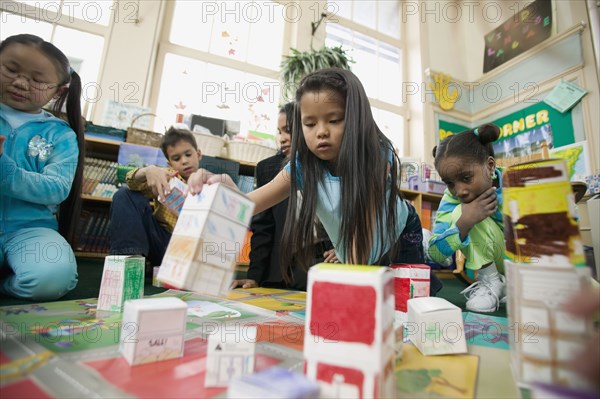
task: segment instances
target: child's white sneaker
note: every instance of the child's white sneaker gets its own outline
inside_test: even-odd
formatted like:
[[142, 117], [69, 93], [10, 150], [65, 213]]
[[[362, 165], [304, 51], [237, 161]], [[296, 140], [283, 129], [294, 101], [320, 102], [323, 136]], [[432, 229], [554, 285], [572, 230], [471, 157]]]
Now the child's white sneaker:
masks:
[[486, 313], [497, 311], [500, 303], [505, 301], [505, 291], [506, 281], [504, 276], [498, 273], [495, 273], [490, 276], [480, 274], [477, 278], [477, 281], [461, 292], [467, 298], [466, 309], [473, 312]]

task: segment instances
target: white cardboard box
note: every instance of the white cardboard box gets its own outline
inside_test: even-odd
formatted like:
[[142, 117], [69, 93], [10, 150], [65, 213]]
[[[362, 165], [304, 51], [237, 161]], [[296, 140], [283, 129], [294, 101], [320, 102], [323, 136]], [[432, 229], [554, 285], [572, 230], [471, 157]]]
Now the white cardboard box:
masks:
[[350, 398], [395, 397], [394, 361], [395, 357], [395, 332], [393, 327], [394, 309], [394, 300], [393, 273], [387, 267], [322, 264], [311, 267], [308, 276], [304, 346], [305, 372], [308, 378], [319, 381], [321, 389], [321, 398]]
[[467, 349], [461, 309], [443, 298], [433, 297], [423, 297], [408, 300], [408, 321], [406, 327], [406, 332], [411, 342], [425, 355], [437, 355], [466, 353]]
[[174, 230], [157, 277], [160, 282], [179, 289], [185, 289], [209, 295], [223, 296], [227, 294], [234, 270], [236, 257], [241, 251], [254, 208], [254, 203], [237, 191], [222, 184], [219, 183], [205, 186], [202, 192], [195, 196], [188, 194]]
[[130, 365], [135, 365], [177, 358], [183, 356], [184, 341], [187, 313], [187, 304], [179, 298], [171, 297], [162, 297], [126, 301], [123, 315], [119, 350]]
[[590, 267], [558, 267], [547, 264], [517, 264], [504, 260], [508, 285], [508, 316], [510, 329], [511, 353], [511, 362], [516, 381], [520, 385], [526, 386], [531, 383], [550, 383], [581, 389], [589, 389], [594, 388], [570, 369], [570, 362], [577, 353], [585, 348], [593, 328], [593, 320], [574, 317], [563, 308], [572, 296], [589, 287], [590, 281]]
[[105, 259], [101, 284], [97, 306], [97, 310], [122, 312], [125, 301], [132, 299], [138, 299], [143, 297], [145, 268], [145, 258], [141, 256], [109, 255]]

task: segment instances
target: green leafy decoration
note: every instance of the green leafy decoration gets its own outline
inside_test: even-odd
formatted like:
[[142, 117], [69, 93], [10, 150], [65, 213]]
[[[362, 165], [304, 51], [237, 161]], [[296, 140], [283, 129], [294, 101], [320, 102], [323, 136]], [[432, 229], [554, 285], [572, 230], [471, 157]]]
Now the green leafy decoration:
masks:
[[317, 70], [333, 67], [350, 70], [350, 64], [355, 62], [346, 54], [344, 49], [340, 46], [336, 47], [328, 47], [324, 46], [319, 50], [313, 50], [301, 52], [293, 48], [290, 49], [291, 55], [285, 56], [281, 64], [281, 79], [285, 86], [285, 95], [287, 99], [292, 100], [297, 87], [301, 79], [308, 74]]

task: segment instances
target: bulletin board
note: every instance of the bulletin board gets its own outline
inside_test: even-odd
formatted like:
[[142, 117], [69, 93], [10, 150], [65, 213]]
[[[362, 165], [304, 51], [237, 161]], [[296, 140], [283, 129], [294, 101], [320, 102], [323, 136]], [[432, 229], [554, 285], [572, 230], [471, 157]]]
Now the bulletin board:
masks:
[[551, 36], [553, 19], [552, 12], [552, 4], [551, 0], [536, 0], [525, 7], [519, 13], [516, 12], [500, 26], [485, 35], [485, 48], [483, 73], [488, 72], [532, 48], [546, 39]]

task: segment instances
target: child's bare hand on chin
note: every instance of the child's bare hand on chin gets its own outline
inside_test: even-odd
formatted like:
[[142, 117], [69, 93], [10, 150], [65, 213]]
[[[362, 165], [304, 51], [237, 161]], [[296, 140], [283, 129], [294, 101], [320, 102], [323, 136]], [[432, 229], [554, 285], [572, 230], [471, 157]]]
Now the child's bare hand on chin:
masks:
[[214, 174], [204, 169], [200, 169], [189, 176], [187, 183], [188, 185], [188, 192], [195, 195], [201, 192], [205, 183], [209, 185], [217, 183], [222, 183], [230, 187], [237, 189], [237, 185], [233, 181], [229, 175], [225, 174]]
[[497, 209], [497, 196], [495, 187], [491, 187], [468, 204], [462, 204], [462, 216], [466, 218], [473, 226], [494, 214]]

